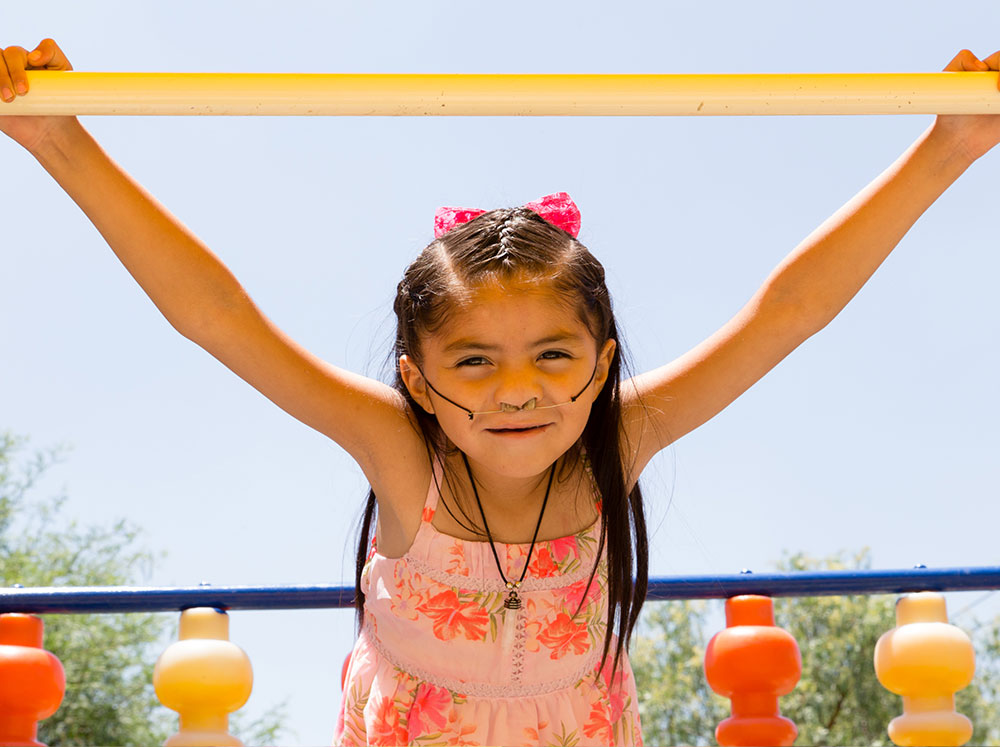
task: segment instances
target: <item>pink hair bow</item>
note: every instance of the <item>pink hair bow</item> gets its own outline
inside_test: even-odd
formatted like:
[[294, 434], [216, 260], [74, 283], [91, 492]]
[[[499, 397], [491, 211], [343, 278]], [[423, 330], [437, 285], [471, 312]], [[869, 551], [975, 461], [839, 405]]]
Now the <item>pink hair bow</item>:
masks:
[[[571, 234], [574, 238], [578, 236], [581, 225], [581, 215], [579, 209], [566, 192], [551, 194], [522, 206], [531, 210], [547, 221]], [[434, 220], [434, 237], [438, 238], [459, 225], [470, 221], [486, 212], [485, 210], [453, 207], [440, 207], [436, 212]]]

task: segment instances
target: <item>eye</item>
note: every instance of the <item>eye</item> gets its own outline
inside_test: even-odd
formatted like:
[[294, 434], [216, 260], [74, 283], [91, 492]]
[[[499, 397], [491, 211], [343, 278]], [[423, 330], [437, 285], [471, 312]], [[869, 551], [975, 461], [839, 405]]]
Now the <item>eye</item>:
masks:
[[550, 360], [554, 360], [562, 358], [569, 358], [570, 356], [566, 353], [562, 351], [554, 350], [550, 350], [542, 353], [540, 357], [544, 359]]
[[480, 356], [475, 357], [471, 357], [460, 361], [455, 365], [460, 367], [465, 366], [480, 366], [486, 364], [486, 359]]

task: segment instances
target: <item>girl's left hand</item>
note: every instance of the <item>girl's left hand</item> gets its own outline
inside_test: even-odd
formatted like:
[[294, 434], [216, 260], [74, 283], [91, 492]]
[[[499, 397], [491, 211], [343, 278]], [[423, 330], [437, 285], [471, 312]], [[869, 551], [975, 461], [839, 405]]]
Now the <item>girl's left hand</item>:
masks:
[[[1000, 114], [982, 114], [978, 115], [938, 115], [934, 124], [934, 130], [945, 136], [955, 138], [973, 160], [984, 154], [1000, 142]], [[1000, 66], [1000, 51], [996, 52], [984, 60], [980, 60], [968, 49], [960, 51], [943, 71], [968, 72], [980, 72], [997, 71]], [[998, 98], [1000, 98], [1000, 77], [998, 77]]]

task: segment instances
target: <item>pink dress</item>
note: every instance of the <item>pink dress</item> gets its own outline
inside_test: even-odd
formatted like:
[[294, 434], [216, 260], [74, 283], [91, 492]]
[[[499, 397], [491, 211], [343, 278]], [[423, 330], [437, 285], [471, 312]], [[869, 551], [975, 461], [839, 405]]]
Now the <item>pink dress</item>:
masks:
[[[596, 679], [606, 624], [607, 561], [605, 552], [590, 589], [586, 591], [598, 544], [600, 520], [575, 535], [536, 543], [519, 595], [523, 605], [520, 610], [505, 610], [506, 591], [488, 542], [466, 541], [441, 533], [431, 525], [439, 496], [441, 466], [436, 464], [419, 530], [409, 551], [399, 559], [378, 555], [374, 541], [361, 581], [365, 597], [365, 624], [351, 655], [334, 743], [343, 745], [642, 745], [637, 696], [629, 660], [624, 654], [615, 677], [611, 676], [611, 656]], [[496, 550], [508, 579], [520, 578], [530, 545], [496, 543]]]

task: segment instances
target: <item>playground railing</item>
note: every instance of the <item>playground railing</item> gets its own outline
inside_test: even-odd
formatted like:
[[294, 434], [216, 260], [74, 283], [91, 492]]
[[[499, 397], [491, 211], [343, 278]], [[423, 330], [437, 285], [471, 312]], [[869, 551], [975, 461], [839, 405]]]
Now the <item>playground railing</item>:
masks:
[[[876, 674], [886, 689], [903, 696], [903, 713], [888, 725], [890, 737], [898, 744], [921, 745], [964, 744], [972, 736], [972, 723], [954, 708], [954, 693], [970, 684], [975, 669], [973, 647], [967, 635], [948, 622], [942, 592], [1000, 590], [1000, 567], [927, 568], [921, 564], [911, 569], [818, 571], [651, 577], [646, 600], [726, 599], [726, 628], [713, 638], [705, 653], [705, 674], [713, 690], [733, 700], [733, 714], [716, 727], [718, 744], [793, 744], [797, 731], [793, 723], [779, 714], [778, 698], [794, 689], [801, 673], [801, 657], [794, 638], [774, 624], [772, 598], [867, 594], [897, 594], [897, 627], [883, 635], [874, 652]], [[189, 587], [49, 587], [0, 589], [0, 745], [36, 743], [38, 721], [53, 715], [66, 689], [61, 663], [43, 647], [41, 614], [67, 614], [181, 611], [180, 640], [166, 649], [155, 667], [154, 685], [161, 702], [180, 713], [180, 731], [167, 742], [189, 745], [238, 744], [228, 732], [228, 715], [247, 702], [253, 678], [247, 655], [228, 639], [228, 611], [353, 607], [354, 587], [326, 586], [221, 587], [204, 585]]]

